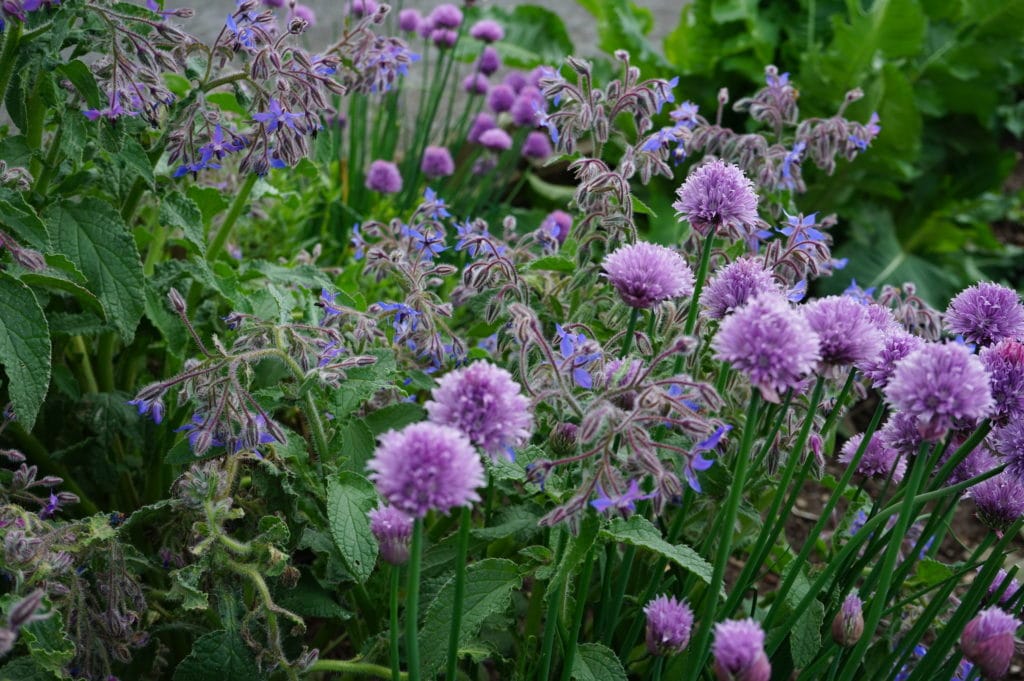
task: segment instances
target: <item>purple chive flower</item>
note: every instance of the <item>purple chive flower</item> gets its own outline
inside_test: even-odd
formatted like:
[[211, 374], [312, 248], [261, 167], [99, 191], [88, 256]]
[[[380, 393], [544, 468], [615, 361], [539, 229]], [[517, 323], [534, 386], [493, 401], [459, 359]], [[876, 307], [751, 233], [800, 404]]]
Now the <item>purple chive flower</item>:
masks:
[[454, 30], [442, 28], [434, 28], [431, 32], [429, 38], [434, 45], [440, 48], [445, 49], [453, 47], [458, 39], [458, 33]]
[[1006, 424], [995, 429], [989, 437], [992, 446], [1008, 463], [1007, 472], [1024, 480], [1024, 421], [1015, 418]]
[[954, 335], [959, 334], [968, 342], [985, 346], [1009, 338], [1017, 338], [1024, 335], [1024, 309], [1017, 292], [1004, 286], [988, 282], [982, 282], [963, 290], [950, 303], [945, 313], [944, 322], [947, 330]]
[[374, 0], [351, 0], [348, 7], [348, 11], [355, 17], [362, 17], [374, 14], [378, 9], [378, 3]]
[[[900, 327], [893, 327], [882, 333], [882, 351], [874, 357], [855, 364], [865, 377], [869, 379], [874, 387], [878, 389], [885, 388], [892, 376], [898, 362], [925, 344], [920, 337], [912, 335]], [[866, 308], [870, 313], [873, 308], [884, 309], [876, 305], [871, 305]]]
[[[877, 433], [872, 436], [862, 457], [856, 469], [856, 473], [865, 477], [872, 477], [884, 479], [892, 472], [893, 481], [898, 482], [903, 479], [907, 467], [905, 458], [896, 450], [886, 445], [880, 435]], [[852, 461], [863, 440], [864, 434], [860, 433], [851, 437], [844, 445], [838, 458], [841, 463], [848, 464]]]
[[757, 204], [758, 199], [751, 182], [737, 166], [715, 160], [696, 168], [677, 191], [678, 200], [673, 205], [679, 214], [688, 221], [696, 232], [703, 236], [717, 231], [745, 237], [750, 227], [758, 222]]
[[726, 620], [715, 625], [712, 653], [714, 657], [714, 670], [719, 681], [769, 681], [771, 674], [771, 666], [764, 649], [765, 634], [759, 623], [752, 619], [743, 620]]
[[878, 435], [881, 439], [882, 444], [906, 457], [916, 456], [923, 441], [920, 431], [917, 427], [916, 420], [913, 416], [900, 412], [891, 415], [879, 431]]
[[405, 32], [416, 32], [423, 20], [423, 18], [419, 10], [412, 8], [408, 8], [400, 11], [398, 15], [398, 25], [399, 29]]
[[989, 679], [1003, 679], [1008, 672], [1015, 648], [1015, 635], [1022, 622], [1017, 618], [1005, 612], [995, 605], [982, 611], [964, 627], [960, 640], [960, 646], [966, 659], [978, 666], [983, 677]]
[[474, 39], [487, 43], [491, 43], [499, 41], [504, 38], [504, 29], [499, 23], [493, 20], [483, 19], [475, 23], [471, 28], [469, 32]]
[[560, 210], [555, 210], [547, 215], [541, 225], [541, 229], [547, 237], [557, 240], [559, 245], [563, 244], [568, 236], [573, 224], [573, 218], [567, 213]]
[[488, 93], [489, 83], [487, 77], [483, 73], [477, 72], [467, 76], [463, 81], [462, 86], [464, 91], [471, 95], [484, 95]]
[[700, 296], [700, 304], [704, 308], [706, 316], [712, 319], [721, 319], [744, 305], [752, 298], [765, 293], [782, 293], [779, 285], [760, 260], [750, 257], [741, 257], [717, 271]]
[[523, 144], [521, 151], [521, 155], [526, 158], [536, 159], [541, 161], [546, 159], [551, 155], [553, 151], [547, 135], [538, 131], [531, 131], [527, 136]]
[[496, 113], [502, 113], [510, 110], [517, 97], [510, 86], [504, 84], [500, 84], [491, 88], [488, 94], [487, 100], [487, 104], [490, 109]]
[[382, 160], [375, 160], [371, 164], [366, 174], [365, 185], [370, 190], [385, 194], [392, 194], [401, 191], [403, 184], [402, 177], [396, 164]]
[[686, 601], [679, 601], [675, 597], [663, 595], [649, 601], [643, 609], [646, 616], [646, 648], [653, 655], [668, 655], [682, 652], [689, 644], [694, 618], [694, 613]]
[[482, 133], [479, 138], [479, 143], [486, 148], [492, 151], [499, 152], [508, 150], [512, 145], [512, 138], [503, 130], [499, 128], [493, 128]]
[[258, 112], [253, 115], [253, 119], [259, 122], [266, 124], [268, 132], [273, 133], [282, 125], [296, 130], [295, 121], [302, 118], [302, 114], [292, 113], [282, 108], [279, 100], [272, 98], [269, 103], [267, 112]]
[[969, 489], [970, 496], [975, 503], [977, 516], [982, 523], [995, 530], [1002, 531], [1012, 524], [1024, 514], [1024, 483], [1017, 477], [1004, 471], [992, 478], [985, 480]]
[[430, 14], [428, 18], [434, 28], [456, 29], [460, 26], [463, 20], [463, 13], [454, 5], [447, 2], [436, 7]]
[[610, 498], [599, 484], [597, 485], [598, 497], [590, 502], [591, 506], [600, 513], [614, 509], [624, 514], [636, 511], [635, 502], [653, 498], [655, 492], [644, 495], [639, 487], [635, 479], [630, 481], [627, 491], [621, 495]]
[[421, 165], [421, 170], [428, 179], [433, 179], [449, 176], [453, 174], [455, 168], [453, 159], [450, 152], [446, 147], [440, 146], [427, 146], [424, 153]]
[[414, 520], [410, 516], [391, 506], [381, 506], [370, 511], [368, 515], [370, 522], [370, 529], [379, 544], [381, 557], [387, 562], [393, 565], [402, 565], [409, 559], [411, 538]]
[[847, 296], [830, 296], [809, 302], [803, 306], [804, 315], [811, 327], [820, 338], [821, 360], [823, 367], [839, 367], [876, 359], [882, 350], [882, 336], [870, 319], [865, 306]]
[[840, 610], [832, 622], [831, 629], [832, 636], [836, 643], [845, 647], [853, 646], [859, 641], [864, 631], [864, 621], [862, 611], [863, 603], [856, 592], [851, 592], [844, 600]]
[[527, 85], [520, 90], [509, 112], [515, 125], [521, 127], [537, 128], [537, 116], [538, 110], [543, 111], [546, 106], [546, 101], [541, 93], [537, 88]]
[[724, 319], [712, 343], [717, 359], [729, 362], [734, 368], [747, 375], [752, 385], [759, 388], [764, 399], [774, 402], [780, 401], [779, 391], [797, 387], [806, 375], [811, 373], [820, 359], [819, 340], [804, 317], [790, 306], [784, 297], [769, 293], [755, 297], [743, 307]]
[[493, 47], [487, 46], [482, 51], [477, 64], [477, 70], [488, 77], [498, 71], [501, 67], [501, 61], [500, 56], [497, 51]]
[[474, 119], [467, 134], [467, 140], [471, 143], [479, 143], [481, 135], [485, 132], [496, 127], [495, 119], [489, 114], [485, 112], [480, 112]]
[[521, 388], [507, 371], [486, 361], [476, 361], [468, 366], [448, 373], [440, 379], [425, 407], [431, 421], [457, 428], [467, 435], [472, 442], [493, 458], [503, 453], [511, 460], [514, 455], [513, 448], [522, 446], [530, 439], [533, 423], [529, 400], [521, 393]]
[[366, 464], [379, 492], [394, 507], [414, 517], [421, 518], [432, 510], [448, 513], [452, 508], [464, 506], [480, 500], [476, 490], [485, 484], [483, 466], [471, 443], [462, 432], [454, 428], [429, 422], [411, 424], [400, 431], [392, 430], [382, 435], [373, 458]]
[[503, 83], [510, 86], [517, 95], [527, 86], [529, 85], [527, 75], [520, 71], [510, 71], [504, 78]]
[[[1007, 570], [1000, 568], [988, 590], [988, 595], [993, 596], [1001, 589], [1003, 591], [999, 597], [999, 603], [1002, 605], [1012, 601], [1020, 590], [1021, 584], [1014, 578], [1010, 578]], [[1006, 588], [1002, 588], [1007, 581]]]
[[990, 378], [990, 385], [995, 406], [992, 418], [995, 422], [1000, 424], [1019, 419], [1024, 413], [1024, 344], [1016, 340], [1004, 339], [991, 346], [983, 348], [978, 355]]
[[694, 275], [683, 257], [678, 253], [664, 246], [645, 242], [638, 242], [631, 245], [622, 246], [604, 258], [602, 268], [622, 299], [628, 306], [636, 308], [651, 308], [671, 298], [691, 296], [694, 286]]
[[898, 363], [892, 377], [885, 389], [885, 396], [894, 407], [914, 418], [923, 438], [932, 441], [939, 439], [951, 428], [966, 420], [969, 425], [987, 416], [993, 405], [988, 375], [981, 363], [965, 346], [955, 343], [928, 343], [910, 354]]
[[300, 4], [296, 4], [292, 10], [292, 15], [296, 18], [303, 20], [311, 26], [316, 25], [316, 17], [314, 11], [308, 6]]

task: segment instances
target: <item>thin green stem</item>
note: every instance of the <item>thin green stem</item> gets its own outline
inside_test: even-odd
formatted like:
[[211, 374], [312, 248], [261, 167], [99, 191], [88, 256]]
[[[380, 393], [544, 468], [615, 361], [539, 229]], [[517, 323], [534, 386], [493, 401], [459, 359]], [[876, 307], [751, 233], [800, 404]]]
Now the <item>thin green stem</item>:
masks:
[[393, 677], [389, 668], [379, 665], [355, 661], [333, 660], [320, 658], [309, 667], [309, 672], [336, 672], [346, 674], [369, 676], [384, 679], [399, 679], [403, 681], [409, 678], [404, 672], [398, 677]]
[[400, 642], [399, 617], [399, 604], [400, 570], [399, 565], [391, 565], [390, 594], [390, 648], [389, 652], [391, 671], [391, 681], [400, 681], [403, 675], [400, 670], [400, 652], [399, 648]]
[[81, 379], [84, 385], [80, 386], [88, 393], [96, 394], [100, 391], [93, 369], [88, 350], [82, 337], [79, 335], [73, 337], [71, 342], [73, 351], [79, 355], [79, 360]]
[[632, 545], [627, 545], [619, 569], [619, 573], [608, 607], [607, 616], [604, 622], [603, 638], [607, 641], [611, 641], [617, 625], [619, 616], [636, 554], [636, 547]]
[[458, 649], [463, 611], [463, 604], [466, 578], [469, 531], [471, 524], [471, 511], [468, 505], [462, 508], [460, 514], [456, 557], [453, 610], [449, 638], [446, 677], [447, 681], [455, 681], [458, 658]]
[[114, 353], [118, 336], [113, 332], [105, 332], [100, 336], [98, 344], [98, 355], [97, 360], [99, 376], [98, 377], [98, 382], [100, 389], [104, 392], [113, 392], [115, 388], [114, 369]]
[[569, 636], [564, 642], [565, 650], [561, 677], [561, 681], [570, 681], [575, 655], [578, 648], [578, 640], [586, 608], [590, 581], [592, 574], [597, 544], [596, 542], [590, 549], [587, 554], [580, 579], [577, 584], [575, 608], [573, 616], [572, 629], [568, 632]]
[[[565, 584], [563, 579], [554, 585], [554, 597], [549, 604], [544, 624], [541, 653], [538, 670], [538, 681], [546, 681], [550, 678], [554, 639], [558, 626], [558, 618], [560, 617], [564, 595]], [[563, 530], [556, 550], [553, 565], [559, 565], [563, 557], [567, 540], [567, 535]]]
[[696, 325], [696, 321], [699, 308], [699, 298], [708, 272], [714, 237], [713, 232], [708, 234], [704, 241], [701, 254], [701, 258], [696, 275], [693, 293], [691, 299], [684, 328], [684, 335], [691, 335]]
[[629, 353], [641, 311], [641, 308], [632, 306], [626, 332], [623, 341], [621, 356], [625, 358]]
[[421, 676], [418, 636], [418, 619], [420, 580], [420, 571], [422, 559], [423, 531], [423, 518], [417, 518], [414, 523], [413, 535], [408, 566], [406, 619], [406, 639], [408, 678], [412, 681], [419, 681]]
[[236, 222], [244, 209], [258, 177], [255, 173], [251, 173], [246, 178], [242, 185], [238, 190], [234, 200], [224, 221], [218, 230], [208, 248], [206, 258], [208, 262], [214, 262], [224, 247]]

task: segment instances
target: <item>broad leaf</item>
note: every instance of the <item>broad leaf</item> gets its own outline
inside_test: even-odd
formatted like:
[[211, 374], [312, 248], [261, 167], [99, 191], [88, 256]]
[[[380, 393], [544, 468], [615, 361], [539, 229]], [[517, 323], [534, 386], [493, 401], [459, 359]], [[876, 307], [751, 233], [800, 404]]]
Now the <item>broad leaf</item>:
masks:
[[572, 671], [572, 678], [578, 681], [626, 681], [627, 677], [621, 662], [612, 650], [601, 644], [595, 643], [579, 644], [574, 660]]
[[821, 647], [821, 630], [824, 619], [824, 605], [819, 601], [815, 600], [796, 621], [791, 631], [790, 640], [790, 648], [794, 667], [799, 668], [805, 667], [812, 662]]
[[673, 545], [663, 539], [658, 529], [645, 518], [639, 515], [633, 515], [627, 520], [620, 518], [613, 519], [609, 528], [601, 532], [603, 538], [648, 549], [668, 559], [692, 573], [706, 583], [710, 583], [712, 575], [712, 566], [690, 547], [681, 544]]
[[173, 677], [173, 681], [257, 681], [264, 678], [247, 646], [238, 633], [220, 630], [205, 635], [196, 640], [191, 652], [177, 667]]
[[358, 582], [363, 583], [370, 575], [374, 567], [379, 546], [370, 530], [367, 514], [377, 503], [377, 494], [372, 484], [364, 478], [354, 473], [345, 471], [329, 481], [327, 496], [327, 513], [331, 535], [349, 571]]
[[23, 283], [0, 271], [0, 363], [7, 374], [9, 394], [18, 418], [27, 430], [31, 430], [49, 387], [51, 370], [51, 344], [48, 324], [32, 290]]
[[184, 196], [178, 192], [172, 192], [163, 198], [160, 205], [159, 218], [165, 227], [176, 228], [182, 230], [184, 236], [195, 248], [198, 253], [205, 258], [206, 252], [205, 236], [203, 226], [203, 217], [199, 207], [193, 200]]

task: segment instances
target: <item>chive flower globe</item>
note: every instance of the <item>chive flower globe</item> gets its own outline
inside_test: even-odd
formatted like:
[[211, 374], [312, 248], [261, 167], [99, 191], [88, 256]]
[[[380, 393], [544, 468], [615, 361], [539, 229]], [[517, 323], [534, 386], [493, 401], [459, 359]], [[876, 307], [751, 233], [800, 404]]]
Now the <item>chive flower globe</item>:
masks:
[[[902, 481], [906, 471], [906, 461], [898, 451], [887, 446], [879, 434], [873, 434], [856, 469], [856, 473], [862, 476], [886, 479], [892, 472], [892, 477], [895, 482]], [[847, 464], [851, 463], [863, 440], [864, 434], [860, 432], [847, 440], [842, 449], [837, 461]]]
[[960, 644], [965, 658], [979, 668], [983, 678], [990, 679], [1006, 678], [1015, 649], [1015, 634], [1022, 622], [995, 605], [982, 611], [966, 625], [961, 635]]
[[713, 319], [720, 319], [746, 304], [750, 299], [764, 293], [781, 292], [781, 288], [772, 275], [757, 258], [742, 257], [716, 271], [702, 292], [700, 302], [706, 317]]
[[419, 10], [412, 8], [407, 8], [400, 11], [398, 17], [398, 23], [399, 29], [405, 32], [416, 32], [424, 20]]
[[715, 625], [712, 653], [714, 657], [714, 670], [718, 681], [769, 681], [771, 677], [771, 666], [764, 649], [765, 634], [759, 623], [752, 619], [724, 621]]
[[523, 157], [540, 161], [548, 158], [553, 152], [553, 150], [547, 134], [537, 131], [530, 131], [523, 144], [520, 152]]
[[945, 314], [944, 323], [948, 331], [953, 334], [960, 334], [968, 342], [986, 346], [1007, 338], [1017, 338], [1024, 335], [1024, 307], [1021, 303], [1017, 292], [1004, 286], [988, 282], [982, 282], [960, 292], [950, 303]]
[[797, 388], [814, 369], [820, 359], [819, 339], [803, 315], [796, 311], [782, 295], [769, 293], [757, 296], [724, 320], [712, 342], [716, 359], [729, 362], [733, 368], [748, 376], [752, 385], [759, 389], [764, 399], [776, 403], [780, 401], [779, 392], [792, 388]]
[[376, 160], [371, 163], [366, 175], [365, 186], [369, 189], [384, 194], [393, 194], [402, 190], [402, 177], [396, 164], [382, 160]]
[[421, 164], [421, 170], [428, 179], [433, 179], [450, 176], [454, 173], [454, 162], [450, 152], [446, 147], [440, 146], [426, 146]]
[[651, 655], [668, 655], [682, 652], [689, 644], [694, 618], [693, 611], [685, 601], [680, 601], [673, 597], [662, 595], [650, 601], [643, 609], [646, 616], [646, 646]]
[[737, 166], [716, 159], [699, 167], [693, 171], [677, 191], [678, 200], [672, 205], [680, 215], [687, 220], [695, 231], [705, 237], [714, 232], [742, 237], [759, 221], [757, 209], [758, 199], [752, 183]]
[[995, 406], [992, 418], [995, 423], [1004, 424], [1024, 416], [1024, 344], [1016, 340], [1004, 339], [991, 346], [983, 348], [978, 355], [990, 378], [990, 385]]
[[504, 453], [512, 461], [514, 448], [524, 445], [532, 435], [533, 420], [529, 401], [521, 392], [521, 388], [508, 371], [486, 361], [476, 361], [468, 366], [451, 372], [442, 377], [432, 392], [432, 399], [425, 404], [429, 419], [435, 423], [457, 428], [492, 458]]
[[1024, 514], [1024, 483], [1017, 477], [1005, 471], [970, 488], [970, 497], [975, 503], [978, 519], [984, 524], [994, 530], [1001, 531], [1006, 529]]
[[512, 145], [512, 139], [507, 132], [500, 128], [495, 127], [483, 132], [479, 137], [479, 143], [486, 148], [495, 152], [500, 152], [508, 150]]
[[925, 440], [934, 441], [940, 439], [954, 426], [971, 425], [990, 414], [993, 404], [988, 375], [979, 359], [964, 345], [957, 343], [927, 343], [899, 362], [884, 392], [891, 405], [915, 420], [919, 432]]
[[467, 506], [480, 500], [477, 489], [485, 484], [483, 465], [470, 440], [458, 429], [430, 422], [420, 422], [408, 426], [399, 431], [392, 430], [382, 435], [373, 458], [366, 465], [371, 472], [370, 479], [375, 483], [380, 494], [390, 505], [415, 518], [422, 518], [431, 510], [447, 513], [453, 508]]
[[1009, 463], [1006, 471], [1024, 480], [1024, 422], [1016, 418], [1005, 425], [995, 428], [989, 438], [993, 448]]
[[[882, 350], [876, 356], [854, 363], [864, 377], [871, 381], [873, 388], [882, 389], [887, 385], [899, 361], [924, 344], [924, 340], [907, 332], [901, 327], [891, 327], [882, 332]], [[878, 306], [868, 306], [870, 312], [871, 308]]]
[[486, 18], [475, 23], [470, 29], [469, 34], [475, 39], [487, 43], [491, 43], [499, 41], [504, 38], [504, 28], [497, 22]]
[[379, 543], [381, 558], [392, 565], [400, 565], [406, 563], [410, 554], [410, 546], [413, 527], [413, 518], [392, 506], [382, 506], [372, 510], [368, 514], [371, 532]]
[[694, 276], [689, 266], [678, 252], [663, 246], [642, 241], [619, 248], [605, 257], [602, 266], [610, 282], [626, 305], [635, 308], [651, 308], [662, 302], [672, 298], [691, 296], [694, 289]]
[[872, 360], [878, 357], [883, 347], [882, 335], [870, 318], [867, 307], [849, 296], [830, 296], [809, 301], [802, 308], [804, 315], [813, 330], [819, 336], [822, 368], [839, 367]]

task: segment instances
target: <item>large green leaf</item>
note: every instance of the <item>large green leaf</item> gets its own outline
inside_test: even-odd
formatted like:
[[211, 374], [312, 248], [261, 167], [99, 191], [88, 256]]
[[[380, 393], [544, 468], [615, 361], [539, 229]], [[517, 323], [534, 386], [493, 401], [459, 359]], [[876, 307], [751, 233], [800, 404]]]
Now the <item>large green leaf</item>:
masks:
[[821, 647], [821, 631], [824, 619], [824, 605], [819, 601], [813, 601], [794, 624], [790, 637], [790, 646], [794, 667], [801, 668], [811, 663]]
[[0, 362], [7, 374], [9, 394], [18, 418], [29, 431], [33, 426], [40, 407], [49, 388], [51, 369], [51, 344], [48, 324], [32, 290], [23, 283], [0, 271]]
[[10, 229], [21, 242], [36, 249], [44, 251], [49, 249], [50, 237], [44, 224], [34, 210], [25, 200], [22, 194], [4, 187], [0, 187], [0, 226]]
[[219, 630], [205, 635], [196, 640], [191, 652], [177, 667], [173, 677], [174, 681], [257, 681], [264, 678], [247, 646], [238, 633], [233, 631]]
[[90, 288], [99, 299], [109, 319], [116, 327], [125, 342], [130, 342], [143, 311], [143, 272], [136, 245], [119, 213], [108, 202], [88, 197], [78, 203], [63, 201], [52, 206], [45, 212], [45, 221], [49, 228], [56, 250], [68, 257], [86, 277]]
[[41, 668], [29, 657], [19, 657], [0, 667], [0, 681], [53, 681], [62, 677], [52, 672]]
[[528, 68], [540, 65], [559, 65], [566, 55], [573, 54], [574, 48], [570, 37], [561, 18], [552, 10], [536, 5], [519, 5], [511, 9], [494, 6], [487, 8], [481, 15], [500, 21], [505, 28], [505, 39], [495, 45], [506, 65], [522, 68]]
[[63, 618], [60, 612], [56, 611], [45, 619], [34, 621], [20, 630], [20, 637], [27, 647], [29, 654], [38, 666], [53, 673], [61, 674], [74, 657], [74, 646], [71, 640], [65, 635]]
[[[515, 562], [503, 559], [485, 559], [468, 567], [467, 571], [459, 639], [460, 647], [468, 644], [476, 635], [486, 618], [506, 611], [510, 605], [512, 591], [520, 587], [522, 578]], [[422, 656], [421, 662], [426, 678], [433, 678], [434, 673], [442, 666], [446, 658], [447, 645], [452, 619], [455, 586], [453, 577], [447, 581], [427, 610], [422, 628], [418, 634]]]
[[601, 534], [604, 538], [648, 549], [668, 559], [692, 573], [706, 583], [711, 583], [712, 566], [691, 548], [683, 544], [673, 545], [663, 539], [659, 530], [645, 518], [639, 515], [633, 515], [629, 519], [615, 518], [608, 529], [602, 530]]
[[374, 567], [379, 546], [370, 530], [367, 514], [376, 504], [378, 496], [372, 484], [361, 476], [345, 470], [329, 481], [327, 495], [327, 514], [331, 534], [349, 572], [361, 583], [369, 577]]
[[160, 205], [159, 218], [165, 227], [176, 228], [182, 230], [184, 236], [200, 255], [205, 258], [206, 248], [203, 218], [200, 208], [192, 199], [186, 197], [178, 192], [172, 192], [163, 197]]
[[612, 650], [601, 644], [595, 643], [579, 644], [574, 660], [572, 671], [572, 678], [578, 681], [626, 681], [627, 677], [621, 662]]

